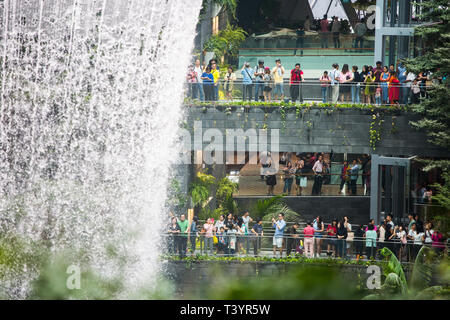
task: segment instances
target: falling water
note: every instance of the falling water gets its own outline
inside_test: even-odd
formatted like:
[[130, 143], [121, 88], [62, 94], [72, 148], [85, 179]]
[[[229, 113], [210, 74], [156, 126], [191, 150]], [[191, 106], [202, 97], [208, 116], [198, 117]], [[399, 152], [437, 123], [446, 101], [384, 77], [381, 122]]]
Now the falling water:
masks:
[[[201, 0], [5, 0], [0, 3], [1, 102], [0, 106], [0, 232], [13, 232], [33, 241], [45, 241], [53, 251], [68, 249], [84, 253], [92, 266], [106, 275], [117, 272], [117, 264], [108, 253], [111, 247], [128, 258], [124, 271], [128, 289], [153, 278], [158, 269], [158, 257], [161, 227], [164, 221], [166, 193], [171, 167], [178, 154], [176, 145], [178, 124], [183, 115], [181, 108], [184, 75], [190, 56]], [[18, 295], [26, 296], [26, 287]]]

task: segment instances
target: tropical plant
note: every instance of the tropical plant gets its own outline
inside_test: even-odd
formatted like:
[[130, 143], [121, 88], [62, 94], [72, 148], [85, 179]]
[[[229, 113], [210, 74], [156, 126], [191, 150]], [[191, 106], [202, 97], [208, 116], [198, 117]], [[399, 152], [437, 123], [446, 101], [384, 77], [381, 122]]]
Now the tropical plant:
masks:
[[216, 181], [215, 177], [206, 173], [199, 171], [196, 176], [195, 180], [191, 183], [190, 188], [190, 193], [193, 206], [199, 206], [203, 208], [209, 200], [211, 193], [211, 188]]
[[258, 200], [255, 205], [252, 209], [251, 212], [254, 217], [262, 218], [263, 221], [270, 221], [280, 213], [283, 213], [286, 221], [297, 221], [299, 218], [299, 214], [294, 211], [286, 205], [283, 201], [283, 197], [278, 195], [270, 198]]
[[233, 26], [228, 24], [226, 28], [218, 33], [217, 35], [213, 35], [205, 42], [203, 50], [214, 52], [217, 59], [223, 62], [226, 57], [236, 57], [239, 51], [239, 48], [242, 42], [246, 39], [247, 33], [243, 29], [238, 26]]
[[[438, 298], [442, 298], [449, 299], [450, 295], [450, 291], [447, 284], [446, 286], [435, 286], [429, 287], [432, 283], [433, 267], [437, 265], [437, 256], [431, 248], [424, 246], [418, 252], [413, 268], [409, 282], [407, 282], [402, 265], [398, 260], [393, 252], [386, 247], [380, 250], [380, 254], [385, 258], [386, 264], [383, 268], [383, 272], [386, 276], [384, 283], [378, 292], [365, 297], [365, 299], [372, 299], [419, 298], [425, 298], [429, 299]], [[448, 258], [444, 257], [443, 263], [445, 272], [448, 272]], [[444, 283], [445, 278], [443, 277]]]
[[233, 198], [233, 194], [238, 191], [238, 184], [233, 182], [226, 177], [225, 177], [218, 181], [216, 192], [216, 196], [218, 208], [222, 208], [229, 213], [237, 213], [237, 206], [236, 202]]
[[171, 179], [170, 184], [168, 190], [168, 197], [167, 204], [174, 209], [178, 211], [183, 210], [186, 206], [188, 202], [188, 198], [186, 194], [187, 193], [182, 192], [181, 189], [179, 181], [175, 179]]
[[[447, 78], [450, 72], [450, 65], [448, 62], [450, 58], [450, 25], [449, 4], [448, 0], [427, 0], [416, 3], [422, 13], [419, 18], [430, 23], [425, 24], [415, 29], [416, 36], [419, 36], [426, 50], [420, 56], [410, 59], [405, 59], [405, 65], [408, 71], [412, 72], [417, 75], [421, 72], [426, 71], [431, 72], [434, 79], [439, 81], [433, 81], [432, 87], [427, 89], [428, 97], [412, 107], [413, 111], [417, 113], [421, 116], [419, 120], [410, 123], [418, 129], [426, 131], [430, 142], [438, 146], [448, 150], [450, 147], [450, 105], [447, 100], [450, 95], [450, 83]], [[428, 171], [434, 168], [438, 168], [443, 171], [444, 185], [434, 185], [438, 192], [433, 198], [450, 211], [450, 161], [446, 160], [440, 160], [438, 161], [431, 161], [423, 170]]]

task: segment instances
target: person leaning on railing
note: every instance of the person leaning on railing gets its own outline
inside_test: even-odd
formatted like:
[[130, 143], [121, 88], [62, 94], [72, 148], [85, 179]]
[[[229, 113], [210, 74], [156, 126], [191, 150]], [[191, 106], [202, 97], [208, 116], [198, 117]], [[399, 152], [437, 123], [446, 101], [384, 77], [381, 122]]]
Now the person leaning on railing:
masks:
[[314, 256], [314, 235], [315, 231], [313, 227], [311, 226], [311, 222], [308, 221], [306, 226], [303, 231], [304, 235], [304, 250], [305, 256], [309, 258], [313, 258]]
[[374, 225], [370, 224], [364, 236], [366, 239], [366, 255], [368, 259], [371, 259], [375, 257], [376, 250], [377, 244], [377, 234], [375, 230], [374, 229]]
[[297, 248], [299, 245], [299, 233], [298, 235], [297, 230], [299, 227], [299, 223], [295, 222], [293, 225], [288, 228], [287, 227], [286, 234], [287, 237], [286, 242], [286, 255], [290, 257], [292, 250], [295, 254]]
[[276, 62], [276, 66], [272, 69], [272, 73], [275, 85], [275, 88], [273, 92], [273, 98], [276, 100], [279, 96], [281, 101], [285, 100], [284, 99], [284, 78], [285, 70], [281, 63], [281, 59], [278, 59], [274, 62]]
[[233, 69], [230, 65], [225, 76], [225, 84], [224, 86], [226, 98], [227, 99], [230, 101], [233, 100], [232, 91], [233, 93], [234, 81], [236, 80], [236, 76], [234, 72], [233, 73]]
[[243, 87], [242, 91], [243, 95], [243, 101], [249, 100], [250, 101], [252, 100], [253, 82], [253, 78], [252, 76], [254, 72], [249, 63], [245, 62], [241, 71], [241, 73], [243, 77], [242, 84], [243, 82]]
[[180, 218], [177, 223], [178, 223], [179, 229], [179, 234], [178, 247], [180, 258], [184, 258], [186, 256], [187, 244], [187, 237], [190, 230], [190, 228], [189, 223], [184, 214], [181, 214]]
[[261, 247], [261, 240], [264, 235], [263, 230], [262, 224], [262, 220], [259, 218], [258, 218], [253, 226], [251, 230], [252, 236], [253, 234], [253, 238], [254, 256], [257, 257], [258, 255], [258, 253]]
[[294, 104], [298, 98], [301, 104], [303, 101], [302, 91], [301, 88], [301, 84], [304, 80], [303, 71], [299, 68], [301, 67], [300, 63], [295, 64], [295, 68], [291, 70], [290, 85], [290, 90], [291, 100]]

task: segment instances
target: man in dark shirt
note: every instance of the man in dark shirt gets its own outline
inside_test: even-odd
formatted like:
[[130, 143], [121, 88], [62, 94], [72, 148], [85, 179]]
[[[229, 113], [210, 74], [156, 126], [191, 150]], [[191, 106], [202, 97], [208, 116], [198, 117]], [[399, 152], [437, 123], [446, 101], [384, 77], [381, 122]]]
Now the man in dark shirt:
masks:
[[380, 78], [383, 71], [382, 67], [382, 63], [381, 61], [377, 61], [376, 63], [376, 67], [373, 69], [373, 73], [376, 79], [375, 78], [375, 82], [380, 82]]
[[254, 250], [254, 254], [256, 258], [258, 256], [258, 252], [261, 246], [261, 239], [263, 235], [263, 232], [262, 221], [259, 217], [256, 221], [256, 222], [251, 230], [253, 236], [254, 236], [253, 242]]
[[294, 250], [294, 255], [299, 243], [299, 233], [298, 235], [297, 230], [299, 227], [299, 223], [295, 222], [293, 226], [289, 227], [286, 232], [286, 236], [288, 237], [286, 243], [286, 248], [287, 256], [289, 256], [292, 250], [293, 252]]

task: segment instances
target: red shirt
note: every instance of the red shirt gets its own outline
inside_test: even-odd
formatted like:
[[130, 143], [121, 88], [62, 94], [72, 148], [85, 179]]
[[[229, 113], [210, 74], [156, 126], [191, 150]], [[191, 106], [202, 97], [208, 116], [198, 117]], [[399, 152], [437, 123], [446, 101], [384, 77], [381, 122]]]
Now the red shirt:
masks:
[[328, 32], [328, 27], [329, 25], [328, 20], [324, 19], [323, 18], [320, 22], [321, 31], [324, 32]]
[[315, 231], [313, 227], [310, 226], [308, 227], [309, 226], [305, 227], [303, 233], [304, 231], [304, 234], [305, 238], [309, 238], [313, 237]]
[[291, 71], [291, 75], [290, 82], [292, 84], [299, 84], [301, 81], [301, 76], [303, 75], [303, 71], [301, 70], [292, 69]]
[[329, 225], [326, 230], [327, 231], [327, 235], [330, 236], [336, 236], [337, 231], [337, 227], [335, 226]]

